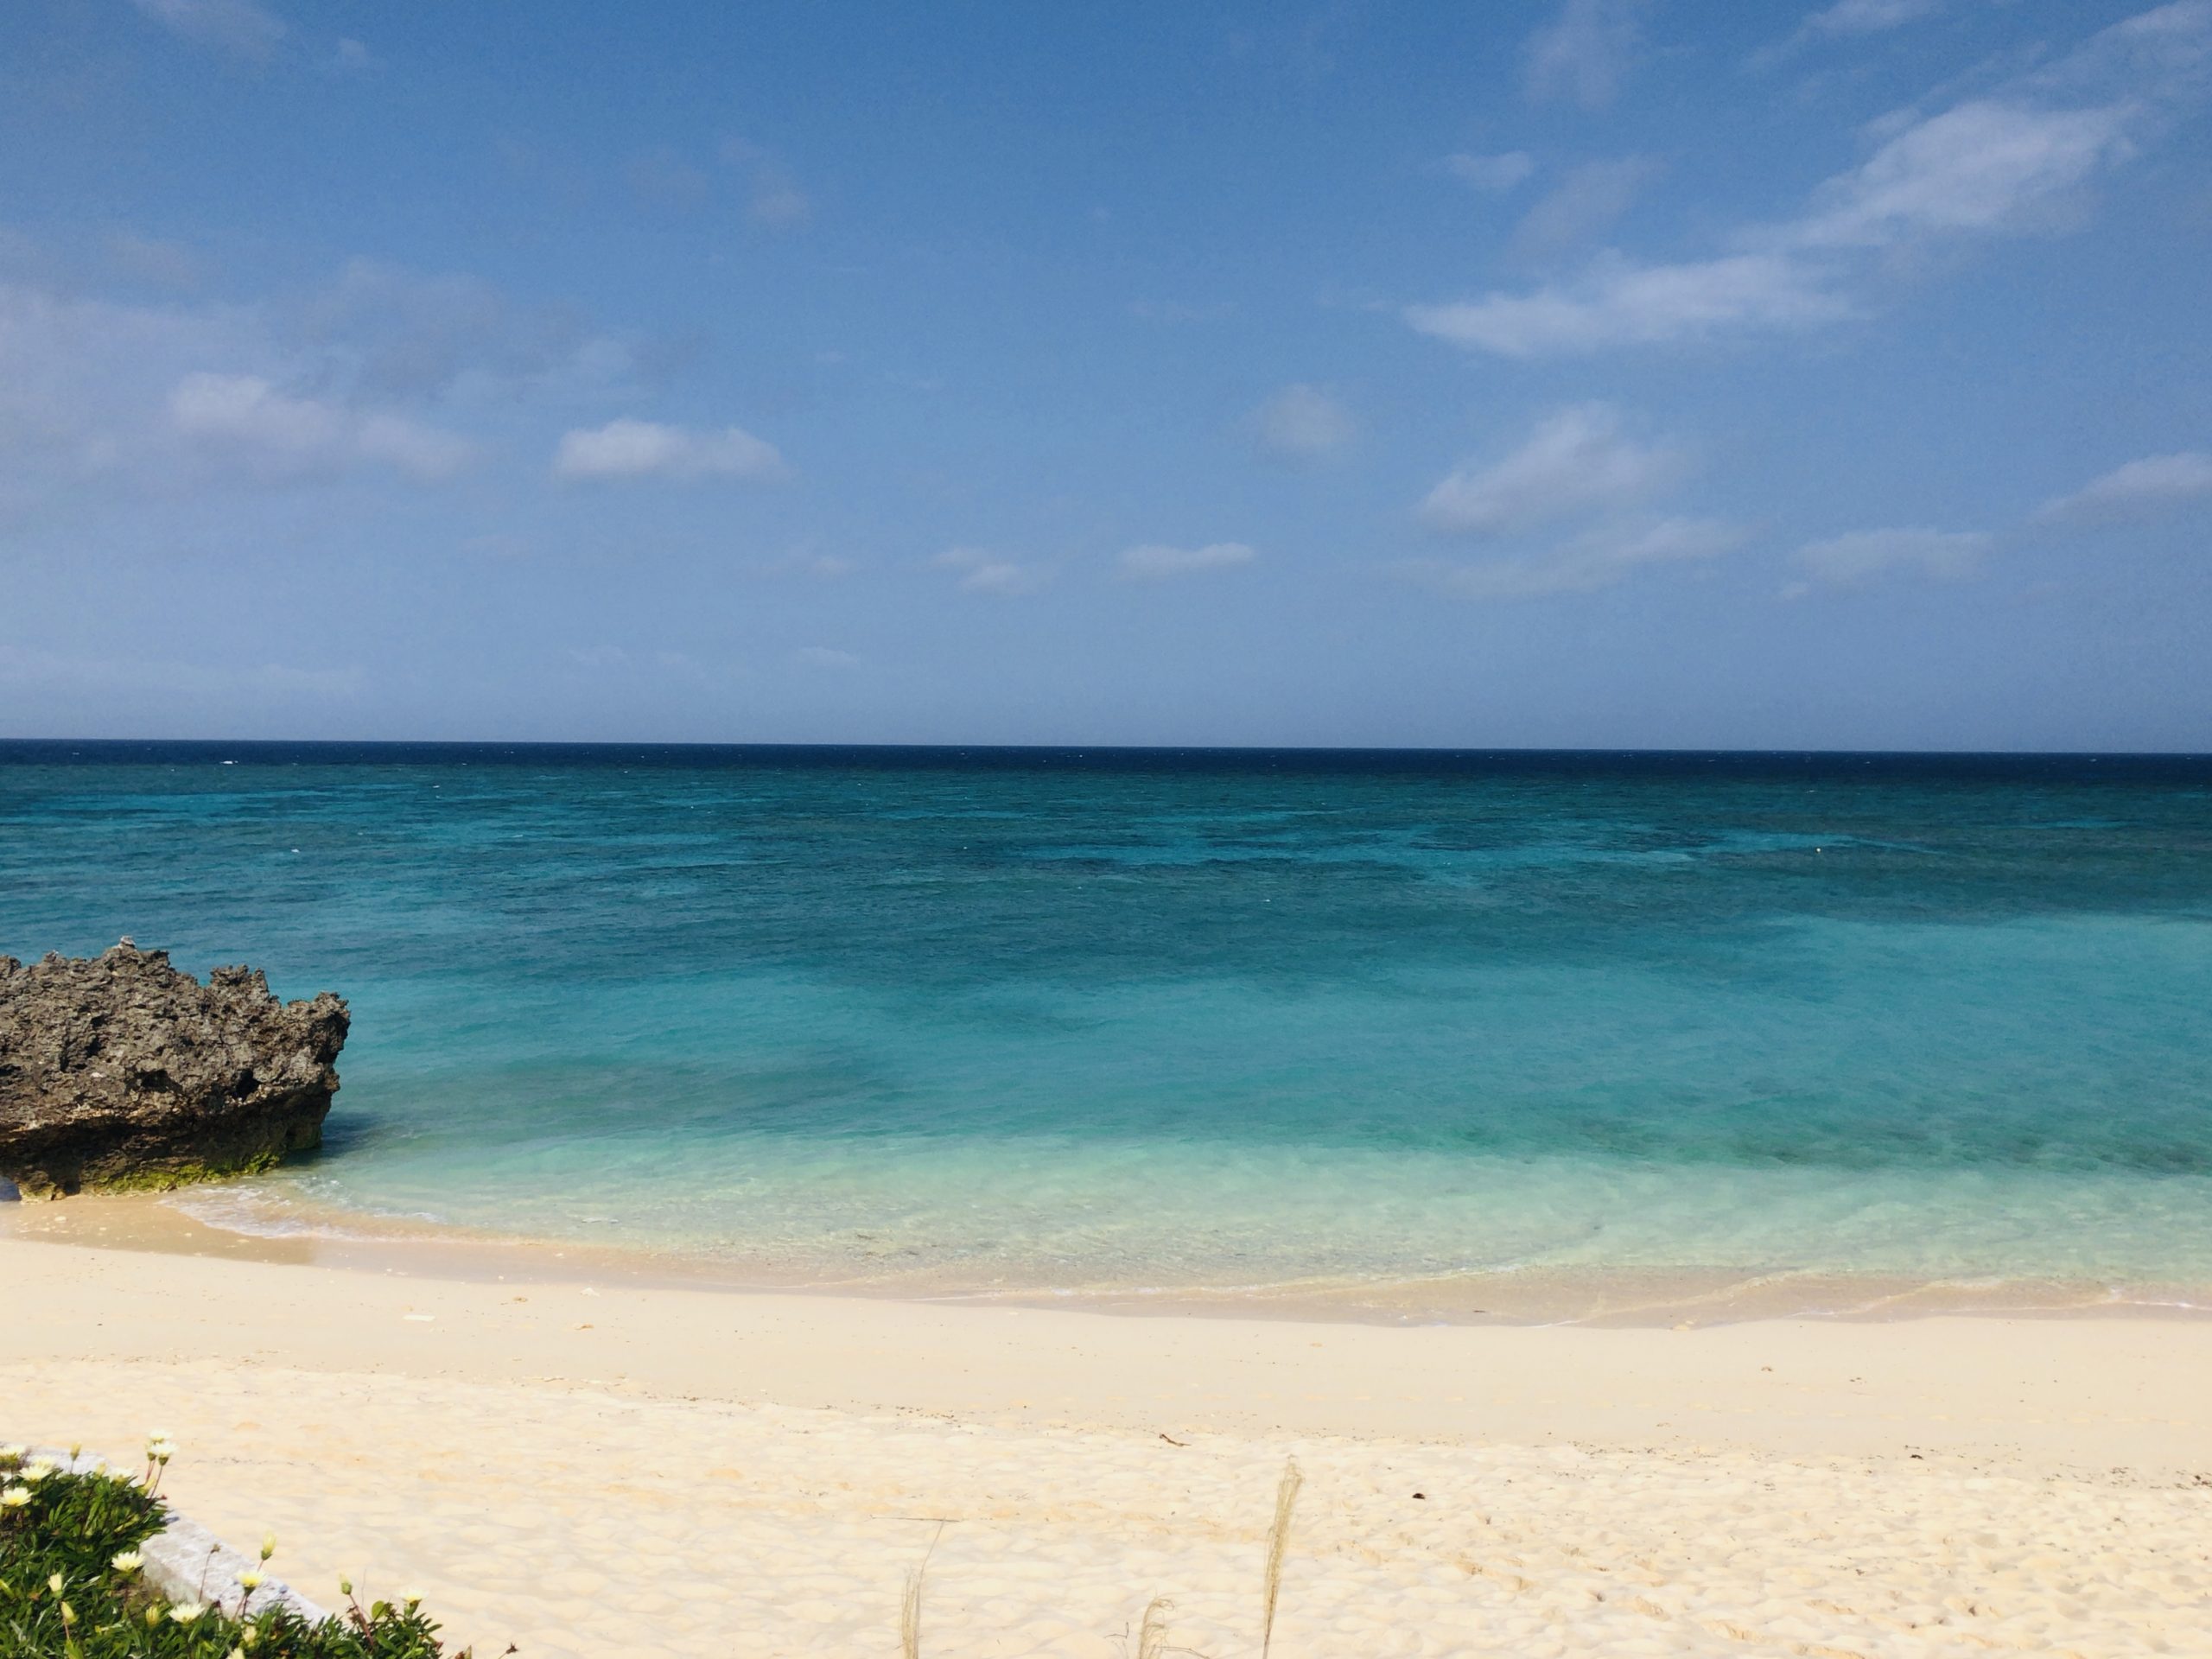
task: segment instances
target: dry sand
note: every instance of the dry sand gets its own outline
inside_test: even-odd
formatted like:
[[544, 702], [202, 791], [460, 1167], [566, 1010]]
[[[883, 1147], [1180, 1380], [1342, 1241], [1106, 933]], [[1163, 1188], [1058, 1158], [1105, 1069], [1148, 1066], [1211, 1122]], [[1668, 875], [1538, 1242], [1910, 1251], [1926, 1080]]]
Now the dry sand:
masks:
[[184, 1442], [168, 1487], [185, 1509], [236, 1541], [276, 1529], [287, 1576], [325, 1600], [342, 1571], [379, 1594], [414, 1586], [480, 1655], [895, 1656], [903, 1576], [928, 1557], [922, 1651], [940, 1656], [1124, 1655], [1147, 1600], [1168, 1597], [1171, 1643], [1222, 1658], [1257, 1651], [1262, 1546], [1283, 1459], [1304, 1468], [1274, 1649], [1287, 1659], [1410, 1654], [1756, 1656], [2212, 1655], [2212, 1321], [2137, 1317], [1749, 1322], [1695, 1330], [1376, 1326], [1168, 1315], [1136, 1317], [691, 1288], [571, 1271], [551, 1255], [347, 1257], [185, 1229], [150, 1205], [0, 1206], [0, 1431], [126, 1453], [154, 1426]]

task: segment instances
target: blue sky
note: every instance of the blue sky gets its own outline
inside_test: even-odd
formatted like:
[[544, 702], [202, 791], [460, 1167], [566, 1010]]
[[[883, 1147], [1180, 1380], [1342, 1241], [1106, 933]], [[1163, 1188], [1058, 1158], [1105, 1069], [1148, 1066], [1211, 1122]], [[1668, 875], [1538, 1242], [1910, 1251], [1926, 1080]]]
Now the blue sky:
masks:
[[1615, 0], [1447, 5], [365, 4], [283, 0], [19, 0], [0, 16], [0, 734], [1723, 747], [2212, 748], [2212, 1], [1852, 0], [1801, 8]]

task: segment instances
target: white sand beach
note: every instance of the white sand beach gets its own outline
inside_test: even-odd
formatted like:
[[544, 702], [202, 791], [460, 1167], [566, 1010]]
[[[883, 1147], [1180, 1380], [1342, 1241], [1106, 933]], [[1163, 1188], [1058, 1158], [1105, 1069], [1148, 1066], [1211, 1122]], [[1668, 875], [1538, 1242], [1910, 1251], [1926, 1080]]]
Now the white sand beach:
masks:
[[486, 1259], [324, 1264], [312, 1250], [175, 1226], [151, 1204], [115, 1200], [13, 1207], [0, 1228], [0, 1422], [11, 1435], [127, 1452], [156, 1425], [184, 1443], [168, 1488], [187, 1511], [235, 1540], [276, 1530], [287, 1576], [325, 1600], [343, 1573], [378, 1595], [415, 1587], [479, 1655], [893, 1655], [905, 1574], [927, 1560], [922, 1650], [944, 1656], [1124, 1655], [1149, 1600], [1166, 1598], [1171, 1643], [1218, 1657], [1257, 1652], [1262, 1548], [1284, 1460], [1304, 1471], [1274, 1644], [1281, 1655], [1882, 1656], [2212, 1654], [2212, 1321], [2139, 1317], [1748, 1322], [1694, 1330], [1363, 1325], [1174, 1315], [1138, 1317], [730, 1291], [565, 1278], [550, 1255], [526, 1278]]

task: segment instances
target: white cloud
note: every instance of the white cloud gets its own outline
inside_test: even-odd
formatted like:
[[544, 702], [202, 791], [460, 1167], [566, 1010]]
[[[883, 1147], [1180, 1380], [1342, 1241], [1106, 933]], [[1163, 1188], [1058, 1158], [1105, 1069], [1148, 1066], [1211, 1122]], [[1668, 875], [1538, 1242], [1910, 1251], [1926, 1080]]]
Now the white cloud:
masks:
[[792, 660], [802, 665], [822, 670], [836, 671], [849, 670], [859, 666], [861, 659], [852, 652], [820, 645], [812, 645], [797, 649], [791, 653]]
[[1789, 257], [1773, 254], [1742, 254], [1693, 263], [1646, 267], [1608, 255], [1573, 283], [1549, 285], [1526, 295], [1493, 294], [1478, 301], [1407, 308], [1406, 320], [1418, 331], [1458, 344], [1515, 358], [1581, 353], [1616, 346], [1673, 343], [1723, 333], [1791, 329], [1852, 315], [1855, 308]]
[[1287, 385], [1261, 405], [1253, 416], [1255, 436], [1262, 448], [1280, 457], [1295, 461], [1318, 461], [1342, 450], [1355, 437], [1355, 427], [1350, 414], [1338, 402], [1319, 388], [1301, 383]]
[[1794, 597], [1814, 585], [1846, 588], [1862, 588], [1892, 572], [1942, 580], [1961, 580], [1975, 573], [1993, 539], [1986, 532], [1976, 531], [1948, 532], [1923, 528], [1892, 528], [1852, 532], [1804, 545], [1792, 556], [1808, 580], [1785, 591]]
[[1679, 480], [1688, 468], [1686, 454], [1668, 446], [1642, 443], [1623, 434], [1618, 411], [1601, 403], [1567, 408], [1540, 423], [1528, 439], [1510, 454], [1488, 465], [1465, 464], [1440, 481], [1421, 505], [1421, 516], [1431, 527], [1448, 533], [1492, 537], [1516, 533], [1561, 518], [1616, 509], [1645, 501]]
[[251, 0], [131, 0], [136, 9], [143, 15], [187, 40], [254, 60], [266, 60], [288, 31], [283, 20]]
[[781, 456], [773, 446], [734, 426], [715, 429], [695, 429], [622, 417], [599, 428], [572, 429], [561, 439], [552, 468], [557, 477], [573, 480], [623, 480], [649, 479], [694, 481], [715, 479], [774, 480], [787, 474]]
[[1638, 440], [1625, 434], [1620, 414], [1609, 404], [1590, 404], [1567, 408], [1542, 420], [1518, 448], [1493, 463], [1466, 463], [1446, 477], [1421, 505], [1420, 517], [1442, 533], [1525, 544], [1529, 531], [1565, 523], [1571, 528], [1548, 546], [1506, 551], [1478, 562], [1418, 559], [1398, 566], [1399, 575], [1461, 598], [1495, 599], [1594, 591], [1617, 584], [1649, 568], [1709, 562], [1741, 544], [1748, 532], [1720, 519], [1667, 514], [1653, 505], [1688, 476], [1691, 457], [1677, 445]]
[[1526, 48], [1525, 83], [1529, 96], [1536, 101], [1572, 100], [1590, 110], [1611, 104], [1641, 43], [1641, 19], [1644, 0], [1566, 0], [1555, 17], [1532, 35]]
[[1598, 527], [1537, 555], [1467, 563], [1433, 559], [1410, 562], [1398, 568], [1401, 577], [1456, 597], [1478, 600], [1513, 599], [1596, 591], [1616, 585], [1654, 566], [1704, 563], [1732, 551], [1747, 538], [1742, 527], [1718, 520], [1670, 518], [1628, 527]]
[[2094, 480], [2080, 490], [2045, 503], [2034, 516], [2039, 520], [2083, 522], [2113, 521], [2155, 517], [2196, 502], [2212, 501], [2212, 453], [2199, 451], [2157, 455], [2130, 461]]
[[1117, 556], [1121, 573], [1125, 579], [1159, 580], [1248, 564], [1257, 559], [1255, 550], [1242, 543], [1220, 543], [1187, 549], [1161, 544], [1142, 544], [1126, 549]]
[[363, 415], [327, 402], [288, 395], [263, 377], [196, 372], [180, 380], [168, 395], [168, 414], [175, 432], [206, 454], [237, 461], [264, 476], [284, 477], [339, 470], [363, 461], [385, 466], [422, 481], [440, 481], [465, 470], [476, 459], [475, 447], [460, 435], [387, 413]]
[[1535, 162], [1529, 153], [1518, 150], [1493, 155], [1454, 154], [1442, 158], [1442, 168], [1475, 189], [1490, 193], [1508, 192], [1526, 180], [1535, 171]]
[[1977, 99], [1916, 123], [1884, 143], [1864, 165], [1820, 187], [1808, 216], [1782, 231], [1783, 239], [1797, 247], [1886, 247], [1916, 236], [1950, 233], [1995, 234], [2032, 226], [2037, 211], [2081, 186], [2103, 167], [2133, 153], [2126, 135], [2138, 113], [2126, 105], [2058, 111]]
[[2104, 29], [2049, 67], [2018, 76], [1996, 91], [1926, 116], [1910, 113], [1878, 123], [1868, 134], [1876, 147], [1865, 162], [1816, 187], [1798, 216], [1741, 229], [1731, 253], [1664, 265], [1640, 264], [1608, 251], [1574, 279], [1454, 303], [1409, 306], [1403, 315], [1413, 327], [1467, 346], [1517, 358], [1585, 353], [1617, 346], [1675, 343], [1724, 334], [1810, 327], [1863, 314], [1862, 289], [1884, 269], [1884, 253], [1941, 240], [2052, 232], [2078, 222], [2082, 196], [2099, 176], [2136, 154], [2176, 105], [2201, 97], [2212, 62], [2212, 0], [2180, 0]]
[[1639, 191], [1663, 170], [1660, 163], [1649, 157], [1630, 156], [1585, 163], [1573, 168], [1528, 212], [1514, 232], [1510, 250], [1515, 257], [1528, 260], [1547, 259], [1586, 242], [1611, 226], [1631, 205]]
[[957, 547], [938, 555], [931, 563], [934, 568], [960, 572], [959, 586], [967, 590], [1002, 594], [1027, 594], [1045, 585], [1050, 573], [1035, 565], [1006, 558], [974, 547]]

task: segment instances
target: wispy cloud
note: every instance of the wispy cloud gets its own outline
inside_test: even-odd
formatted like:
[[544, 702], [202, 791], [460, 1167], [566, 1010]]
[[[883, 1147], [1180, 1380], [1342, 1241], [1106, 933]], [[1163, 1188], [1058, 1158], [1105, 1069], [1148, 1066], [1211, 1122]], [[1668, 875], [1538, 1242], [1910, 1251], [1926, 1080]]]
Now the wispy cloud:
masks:
[[278, 16], [250, 0], [131, 0], [137, 11], [185, 40], [255, 61], [267, 60], [287, 33], [287, 25]]
[[969, 591], [1011, 595], [1035, 591], [1049, 580], [1049, 571], [1040, 565], [1007, 558], [975, 547], [956, 547], [941, 553], [930, 562], [934, 568], [959, 573], [958, 586]]
[[723, 162], [738, 171], [747, 189], [748, 217], [756, 224], [772, 230], [791, 230], [804, 226], [812, 219], [812, 202], [784, 163], [770, 151], [745, 139], [733, 138], [724, 141], [721, 151]]
[[775, 447], [735, 426], [715, 429], [690, 429], [622, 417], [597, 429], [569, 430], [560, 441], [552, 467], [556, 477], [572, 480], [629, 480], [654, 479], [688, 482], [716, 480], [770, 480], [787, 475], [787, 468]]
[[1744, 528], [1720, 520], [1669, 518], [1636, 526], [1603, 526], [1586, 531], [1552, 548], [1533, 555], [1468, 563], [1434, 559], [1408, 561], [1397, 569], [1402, 578], [1457, 597], [1478, 600], [1514, 599], [1593, 592], [1615, 586], [1645, 569], [1661, 566], [1706, 563], [1737, 549], [1748, 538]]
[[1793, 555], [1793, 563], [1804, 573], [1804, 580], [1784, 590], [1786, 596], [1798, 597], [1815, 586], [1846, 589], [1863, 588], [1889, 575], [1902, 574], [1946, 581], [1961, 580], [1976, 573], [1993, 539], [1982, 531], [1943, 531], [1924, 528], [1887, 528], [1851, 532], [1803, 545]]
[[1117, 559], [1123, 579], [1156, 581], [1249, 564], [1258, 557], [1252, 546], [1240, 543], [1218, 543], [1188, 549], [1162, 544], [1144, 544], [1124, 549]]
[[[1421, 504], [1419, 517], [1438, 533], [1488, 542], [1499, 550], [1477, 562], [1420, 558], [1397, 566], [1400, 576], [1439, 591], [1473, 599], [1504, 599], [1597, 591], [1655, 567], [1707, 563], [1741, 546], [1749, 532], [1728, 521], [1665, 512], [1656, 504], [1676, 489], [1691, 470], [1691, 456], [1682, 445], [1632, 437], [1618, 411], [1606, 404], [1568, 407], [1539, 422], [1526, 441], [1497, 461], [1465, 463], [1442, 480]], [[1533, 550], [1525, 543], [1538, 531], [1559, 538]]]
[[2097, 478], [2076, 492], [2047, 501], [2033, 516], [2040, 522], [2098, 523], [2153, 518], [2200, 503], [2212, 503], [2212, 453], [2196, 451], [2151, 456], [2130, 461]]
[[1525, 51], [1525, 89], [1535, 101], [1571, 101], [1594, 111], [1612, 102], [1641, 45], [1644, 0], [1565, 0], [1559, 12], [1531, 35]]
[[1700, 262], [1649, 266], [1607, 254], [1576, 279], [1524, 294], [1493, 294], [1476, 301], [1408, 307], [1405, 318], [1416, 330], [1453, 343], [1514, 359], [1582, 353], [1619, 346], [1669, 344], [1723, 334], [1795, 329], [1854, 315], [1855, 303], [1826, 288], [1820, 276], [1784, 254], [1737, 254]]
[[1932, 16], [1947, 5], [1948, 0], [1840, 0], [1804, 17], [1791, 35], [1755, 54], [1751, 63], [1754, 68], [1770, 67], [1822, 42], [1883, 34]]
[[173, 389], [168, 400], [168, 415], [178, 434], [205, 454], [233, 462], [265, 477], [289, 477], [335, 471], [363, 462], [385, 467], [422, 481], [443, 481], [467, 469], [478, 458], [475, 446], [458, 435], [389, 413], [362, 414], [324, 401], [287, 394], [258, 376], [200, 372], [188, 375]]
[[1302, 383], [1287, 385], [1262, 404], [1252, 416], [1255, 435], [1261, 448], [1279, 458], [1294, 461], [1312, 461], [1326, 459], [1343, 451], [1356, 436], [1355, 423], [1342, 404], [1320, 388]]
[[1664, 170], [1662, 163], [1650, 157], [1630, 156], [1592, 162], [1573, 168], [1528, 211], [1515, 231], [1509, 251], [1514, 257], [1526, 261], [1545, 261], [1586, 244], [1608, 229], [1630, 207], [1640, 191]]
[[568, 397], [632, 392], [641, 378], [641, 348], [632, 341], [595, 331], [568, 308], [519, 303], [494, 284], [466, 274], [421, 274], [386, 262], [356, 258], [306, 296], [276, 308], [271, 323], [293, 349], [321, 359], [323, 375], [378, 397], [475, 402], [541, 394]]
[[848, 671], [859, 666], [861, 659], [853, 652], [821, 645], [810, 645], [795, 649], [791, 653], [792, 660], [800, 665], [817, 670], [837, 671]]
[[1882, 33], [1931, 15], [1944, 6], [1948, 0], [1837, 0], [1836, 3], [1807, 16], [1802, 27], [1813, 34], [1836, 36]]
[[1518, 150], [1491, 155], [1455, 154], [1445, 156], [1440, 164], [1445, 171], [1476, 190], [1498, 194], [1510, 190], [1527, 180], [1535, 169], [1535, 161], [1528, 152]]
[[359, 667], [322, 665], [308, 667], [275, 662], [258, 664], [183, 661], [125, 651], [111, 656], [73, 655], [0, 643], [0, 684], [95, 696], [121, 692], [147, 696], [146, 708], [163, 718], [174, 714], [180, 696], [267, 702], [268, 699], [349, 701], [360, 697], [367, 683]]
[[1567, 518], [1643, 503], [1680, 480], [1688, 467], [1685, 453], [1669, 446], [1641, 442], [1624, 434], [1619, 413], [1609, 404], [1590, 404], [1563, 410], [1541, 422], [1525, 442], [1506, 456], [1487, 464], [1463, 463], [1437, 485], [1421, 505], [1420, 517], [1432, 528], [1449, 534], [1488, 537], [1512, 534]]
[[1607, 252], [1577, 276], [1527, 291], [1407, 308], [1405, 318], [1415, 329], [1471, 347], [1516, 358], [1589, 352], [1612, 346], [1675, 343], [1726, 334], [1804, 328], [1849, 318], [1866, 309], [1866, 289], [1892, 251], [1947, 241], [2053, 232], [2078, 222], [2082, 195], [2101, 175], [2138, 153], [2176, 106], [2201, 99], [2212, 63], [2212, 0], [2179, 0], [2102, 30], [2057, 62], [1932, 114], [1908, 113], [1875, 124], [1867, 160], [1815, 188], [1797, 216], [1739, 230], [1730, 251], [1703, 259], [1651, 265]]

